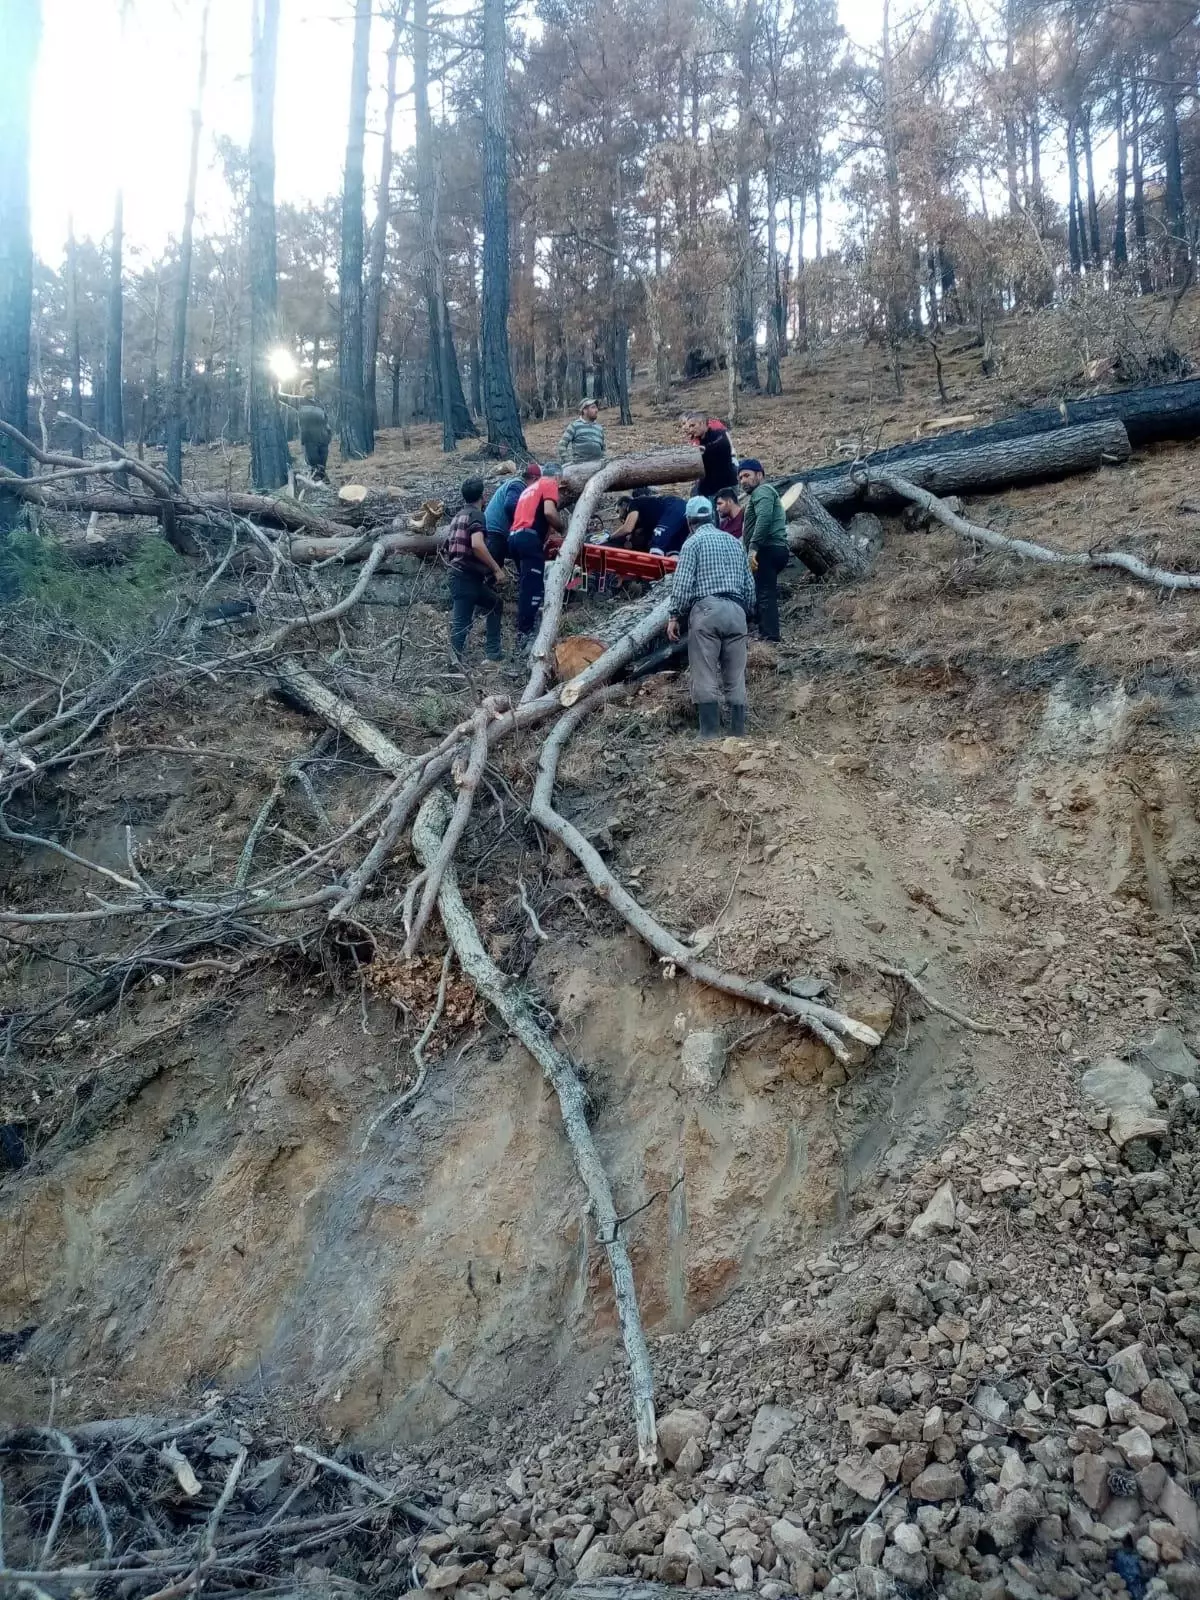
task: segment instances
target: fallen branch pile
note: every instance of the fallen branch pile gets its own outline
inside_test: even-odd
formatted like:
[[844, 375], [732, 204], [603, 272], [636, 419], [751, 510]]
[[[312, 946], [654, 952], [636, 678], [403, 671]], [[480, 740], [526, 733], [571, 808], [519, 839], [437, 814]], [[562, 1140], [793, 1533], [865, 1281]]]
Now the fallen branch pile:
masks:
[[[0, 731], [0, 814], [27, 818], [0, 822], [9, 845], [59, 857], [87, 887], [60, 904], [0, 908], [0, 929], [63, 939], [62, 956], [86, 975], [46, 1016], [8, 1018], [7, 1043], [35, 1043], [81, 1016], [100, 993], [124, 996], [160, 968], [191, 973], [212, 962], [230, 975], [284, 947], [334, 945], [366, 953], [401, 942], [409, 958], [429, 944], [428, 926], [435, 908], [465, 975], [547, 1074], [555, 1089], [584, 1190], [609, 1262], [631, 1374], [639, 1454], [647, 1465], [655, 1459], [653, 1385], [620, 1215], [589, 1130], [587, 1101], [580, 1079], [545, 1021], [545, 1006], [525, 996], [486, 954], [459, 886], [454, 859], [471, 832], [483, 789], [502, 783], [536, 824], [565, 844], [603, 900], [658, 955], [665, 982], [686, 977], [799, 1024], [844, 1059], [851, 1041], [873, 1047], [880, 1036], [850, 1016], [704, 962], [633, 897], [553, 801], [559, 754], [582, 720], [619, 692], [613, 683], [664, 630], [668, 607], [656, 600], [622, 618], [606, 651], [570, 684], [554, 686], [554, 658], [569, 574], [601, 495], [653, 470], [656, 482], [697, 470], [696, 452], [680, 451], [653, 463], [610, 461], [586, 480], [572, 512], [560, 558], [548, 572], [544, 607], [522, 694], [475, 694], [474, 709], [426, 748], [411, 755], [311, 668], [314, 649], [335, 678], [356, 650], [347, 633], [392, 547], [390, 535], [350, 540], [362, 565], [326, 578], [314, 560], [301, 567], [294, 558], [297, 540], [273, 539], [249, 516], [232, 516], [233, 538], [206, 591], [243, 540], [262, 558], [246, 631], [218, 638], [193, 626], [194, 615], [171, 618], [153, 637], [120, 656], [95, 644], [67, 670], [46, 679]], [[114, 718], [154, 698], [265, 679], [369, 756], [383, 775], [351, 821], [335, 828], [306, 774], [323, 747], [291, 757], [277, 773], [233, 863], [207, 878], [202, 892], [155, 873], [129, 829], [124, 867], [93, 859], [26, 820], [52, 777], [93, 756]], [[208, 514], [155, 476], [139, 507], [170, 505], [176, 526]], [[312, 840], [274, 824], [293, 787], [317, 826]], [[379, 882], [405, 855], [409, 840], [419, 864], [401, 893]], [[534, 756], [504, 771], [499, 758], [532, 731], [540, 743]], [[80, 951], [80, 938], [115, 940], [123, 927], [134, 933], [125, 948]], [[158, 1562], [163, 1581], [187, 1576], [190, 1557]], [[536, 767], [533, 794], [513, 790]]]
[[420, 1537], [442, 1530], [449, 1519], [409, 1475], [385, 1484], [348, 1463], [274, 1436], [256, 1437], [243, 1422], [213, 1411], [192, 1419], [132, 1417], [89, 1423], [65, 1430], [54, 1426], [13, 1428], [0, 1436], [0, 1591], [45, 1600], [79, 1594], [171, 1597], [197, 1593], [281, 1595], [297, 1593], [309, 1568], [327, 1581], [330, 1563], [355, 1575], [338, 1578], [340, 1594], [368, 1594], [391, 1573], [407, 1588]]

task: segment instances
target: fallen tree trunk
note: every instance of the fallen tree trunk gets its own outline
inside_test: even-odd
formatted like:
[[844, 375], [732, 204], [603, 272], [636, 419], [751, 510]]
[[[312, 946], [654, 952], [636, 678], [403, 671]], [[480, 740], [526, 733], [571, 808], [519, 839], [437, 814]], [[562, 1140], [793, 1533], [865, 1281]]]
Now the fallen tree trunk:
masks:
[[788, 546], [815, 577], [823, 577], [835, 569], [847, 577], [861, 577], [868, 570], [872, 553], [847, 529], [838, 522], [806, 485], [796, 482], [784, 491], [782, 500], [788, 519]]
[[410, 766], [412, 760], [379, 730], [346, 701], [335, 695], [303, 669], [293, 657], [282, 659], [277, 669], [280, 684], [288, 696], [319, 716], [372, 757], [383, 770], [396, 775]]
[[[1013, 487], [1093, 470], [1105, 463], [1127, 460], [1131, 444], [1121, 421], [1107, 420], [1045, 434], [916, 457], [905, 462], [904, 477], [910, 482], [939, 495], [955, 492], [968, 494]], [[874, 509], [896, 503], [896, 497], [883, 483], [884, 472], [868, 460], [833, 477], [808, 483], [815, 498], [827, 509], [850, 511], [869, 505]]]
[[891, 493], [920, 507], [932, 517], [957, 534], [987, 548], [1006, 552], [1024, 559], [1052, 565], [1088, 569], [1110, 568], [1122, 571], [1141, 582], [1169, 590], [1200, 590], [1200, 574], [1181, 573], [1150, 566], [1131, 554], [1115, 551], [1064, 552], [1026, 540], [1007, 537], [961, 516], [928, 491], [893, 473], [873, 472], [870, 477]]
[[[865, 458], [872, 470], [905, 462], [904, 474], [911, 478], [907, 463], [930, 455], [977, 448], [1110, 420], [1121, 422], [1134, 448], [1159, 440], [1200, 437], [1200, 378], [1177, 383], [1124, 390], [1022, 411], [980, 428], [962, 430], [891, 446]], [[843, 477], [848, 469], [843, 462], [820, 466], [801, 476], [811, 487]], [[782, 487], [795, 480], [787, 477], [776, 486]]]
[[381, 535], [377, 540], [369, 531], [365, 536], [292, 536], [287, 543], [287, 553], [294, 562], [305, 565], [340, 558], [349, 563], [363, 561], [375, 542], [382, 544], [386, 559], [402, 555], [432, 557], [444, 546], [447, 536], [446, 532], [430, 535], [401, 532]]
[[[585, 1095], [572, 1064], [553, 1044], [525, 999], [494, 963], [483, 947], [474, 921], [461, 896], [453, 866], [447, 863], [437, 894], [438, 909], [449, 940], [467, 977], [539, 1064], [556, 1093], [569, 1142], [595, 1218], [598, 1234], [608, 1257], [618, 1315], [629, 1366], [640, 1462], [647, 1467], [657, 1466], [657, 1438], [650, 1359], [638, 1309], [632, 1266], [609, 1184], [588, 1123]], [[413, 842], [418, 857], [428, 870], [437, 859], [450, 818], [451, 804], [444, 794], [436, 791], [423, 803], [413, 827]]]
[[570, 496], [578, 496], [591, 478], [604, 467], [620, 466], [620, 473], [608, 483], [609, 490], [621, 490], [698, 480], [703, 470], [701, 453], [698, 448], [682, 447], [617, 460], [601, 458], [564, 467], [559, 474], [559, 481]]

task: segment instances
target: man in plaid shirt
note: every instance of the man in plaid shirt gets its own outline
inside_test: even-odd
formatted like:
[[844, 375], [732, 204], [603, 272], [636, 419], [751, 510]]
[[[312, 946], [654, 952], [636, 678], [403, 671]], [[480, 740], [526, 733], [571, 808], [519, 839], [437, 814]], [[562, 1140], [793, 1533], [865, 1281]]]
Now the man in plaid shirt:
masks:
[[706, 497], [695, 496], [687, 502], [686, 514], [691, 533], [682, 547], [672, 581], [668, 638], [677, 641], [683, 628], [687, 629], [690, 679], [701, 739], [717, 738], [720, 732], [720, 692], [723, 687], [729, 710], [731, 732], [736, 738], [746, 735], [746, 694], [747, 624], [755, 603], [754, 581], [743, 545], [712, 523], [712, 504]]

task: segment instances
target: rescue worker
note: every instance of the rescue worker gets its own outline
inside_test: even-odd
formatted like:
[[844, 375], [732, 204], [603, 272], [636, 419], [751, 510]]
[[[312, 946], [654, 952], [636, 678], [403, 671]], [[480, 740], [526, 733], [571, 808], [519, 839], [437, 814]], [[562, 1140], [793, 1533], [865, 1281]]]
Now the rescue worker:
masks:
[[786, 514], [777, 491], [766, 481], [760, 460], [751, 458], [741, 464], [738, 481], [746, 498], [743, 516], [743, 540], [754, 577], [757, 602], [758, 632], [765, 641], [778, 642], [780, 638], [778, 599], [778, 577], [790, 559], [786, 528]]
[[522, 476], [512, 476], [502, 481], [487, 501], [484, 514], [487, 543], [494, 559], [502, 565], [507, 558], [509, 537], [517, 503], [525, 488], [541, 476], [541, 466], [531, 459]]
[[475, 613], [482, 613], [486, 619], [486, 654], [489, 660], [502, 661], [502, 598], [500, 591], [508, 577], [488, 548], [482, 502], [484, 491], [483, 480], [475, 476], [462, 483], [463, 505], [450, 524], [446, 550], [451, 571], [450, 584], [452, 601], [451, 650], [456, 661], [461, 662], [465, 652], [467, 638]]
[[540, 476], [523, 491], [516, 503], [509, 540], [509, 555], [518, 563], [517, 638], [518, 648], [527, 648], [531, 643], [539, 621], [544, 589], [545, 543], [549, 531], [562, 532], [564, 525], [559, 509], [559, 488], [556, 464], [545, 464]]
[[754, 609], [755, 586], [744, 547], [712, 523], [712, 505], [706, 497], [693, 496], [685, 505], [690, 534], [683, 544], [671, 582], [668, 639], [675, 643], [686, 629], [691, 688], [701, 739], [716, 739], [720, 733], [720, 696], [722, 688], [729, 708], [730, 731], [736, 737], [745, 736], [747, 715], [746, 672], [748, 619]]

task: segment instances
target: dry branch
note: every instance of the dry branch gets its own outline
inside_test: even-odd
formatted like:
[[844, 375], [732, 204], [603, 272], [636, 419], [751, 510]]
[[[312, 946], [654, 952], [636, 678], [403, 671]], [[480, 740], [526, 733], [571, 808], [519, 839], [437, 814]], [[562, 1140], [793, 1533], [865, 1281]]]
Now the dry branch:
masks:
[[1023, 539], [1013, 539], [973, 522], [958, 514], [932, 493], [896, 473], [871, 471], [869, 480], [886, 488], [889, 492], [918, 506], [953, 532], [977, 544], [1036, 562], [1079, 569], [1117, 569], [1146, 584], [1170, 590], [1200, 590], [1200, 574], [1180, 573], [1148, 565], [1135, 556], [1119, 551], [1064, 552]]
[[530, 810], [535, 821], [560, 840], [578, 860], [598, 893], [620, 914], [637, 935], [653, 949], [668, 971], [678, 968], [701, 983], [761, 1007], [794, 1016], [827, 1045], [839, 1060], [848, 1060], [848, 1051], [842, 1041], [846, 1036], [874, 1048], [882, 1037], [873, 1029], [840, 1012], [775, 989], [764, 983], [727, 973], [699, 960], [694, 952], [661, 926], [622, 886], [593, 847], [574, 826], [553, 807], [553, 793], [561, 751], [588, 712], [625, 688], [620, 686], [582, 701], [565, 713], [543, 745]]
[[920, 981], [916, 975], [906, 969], [893, 966], [881, 965], [878, 969], [882, 975], [905, 983], [933, 1010], [942, 1014], [968, 1030], [980, 1034], [1000, 1035], [1006, 1032], [1001, 1027], [976, 1021], [955, 1008], [934, 998]]
[[[444, 874], [438, 894], [438, 909], [449, 940], [465, 974], [539, 1064], [558, 1097], [564, 1125], [607, 1255], [630, 1374], [640, 1461], [649, 1468], [657, 1465], [657, 1438], [649, 1355], [638, 1309], [631, 1260], [620, 1228], [610, 1186], [587, 1120], [585, 1095], [574, 1068], [541, 1028], [525, 998], [515, 989], [485, 951], [472, 917], [461, 896], [452, 865]], [[428, 867], [437, 859], [451, 813], [448, 798], [439, 792], [431, 795], [422, 806], [412, 832], [417, 855]]]
[[435, 859], [427, 864], [420, 902], [407, 933], [403, 954], [409, 959], [415, 954], [436, 901], [442, 877], [451, 861], [467, 825], [488, 755], [488, 725], [491, 718], [487, 708], [480, 708], [472, 718], [473, 728], [469, 758], [460, 780], [454, 810]]

